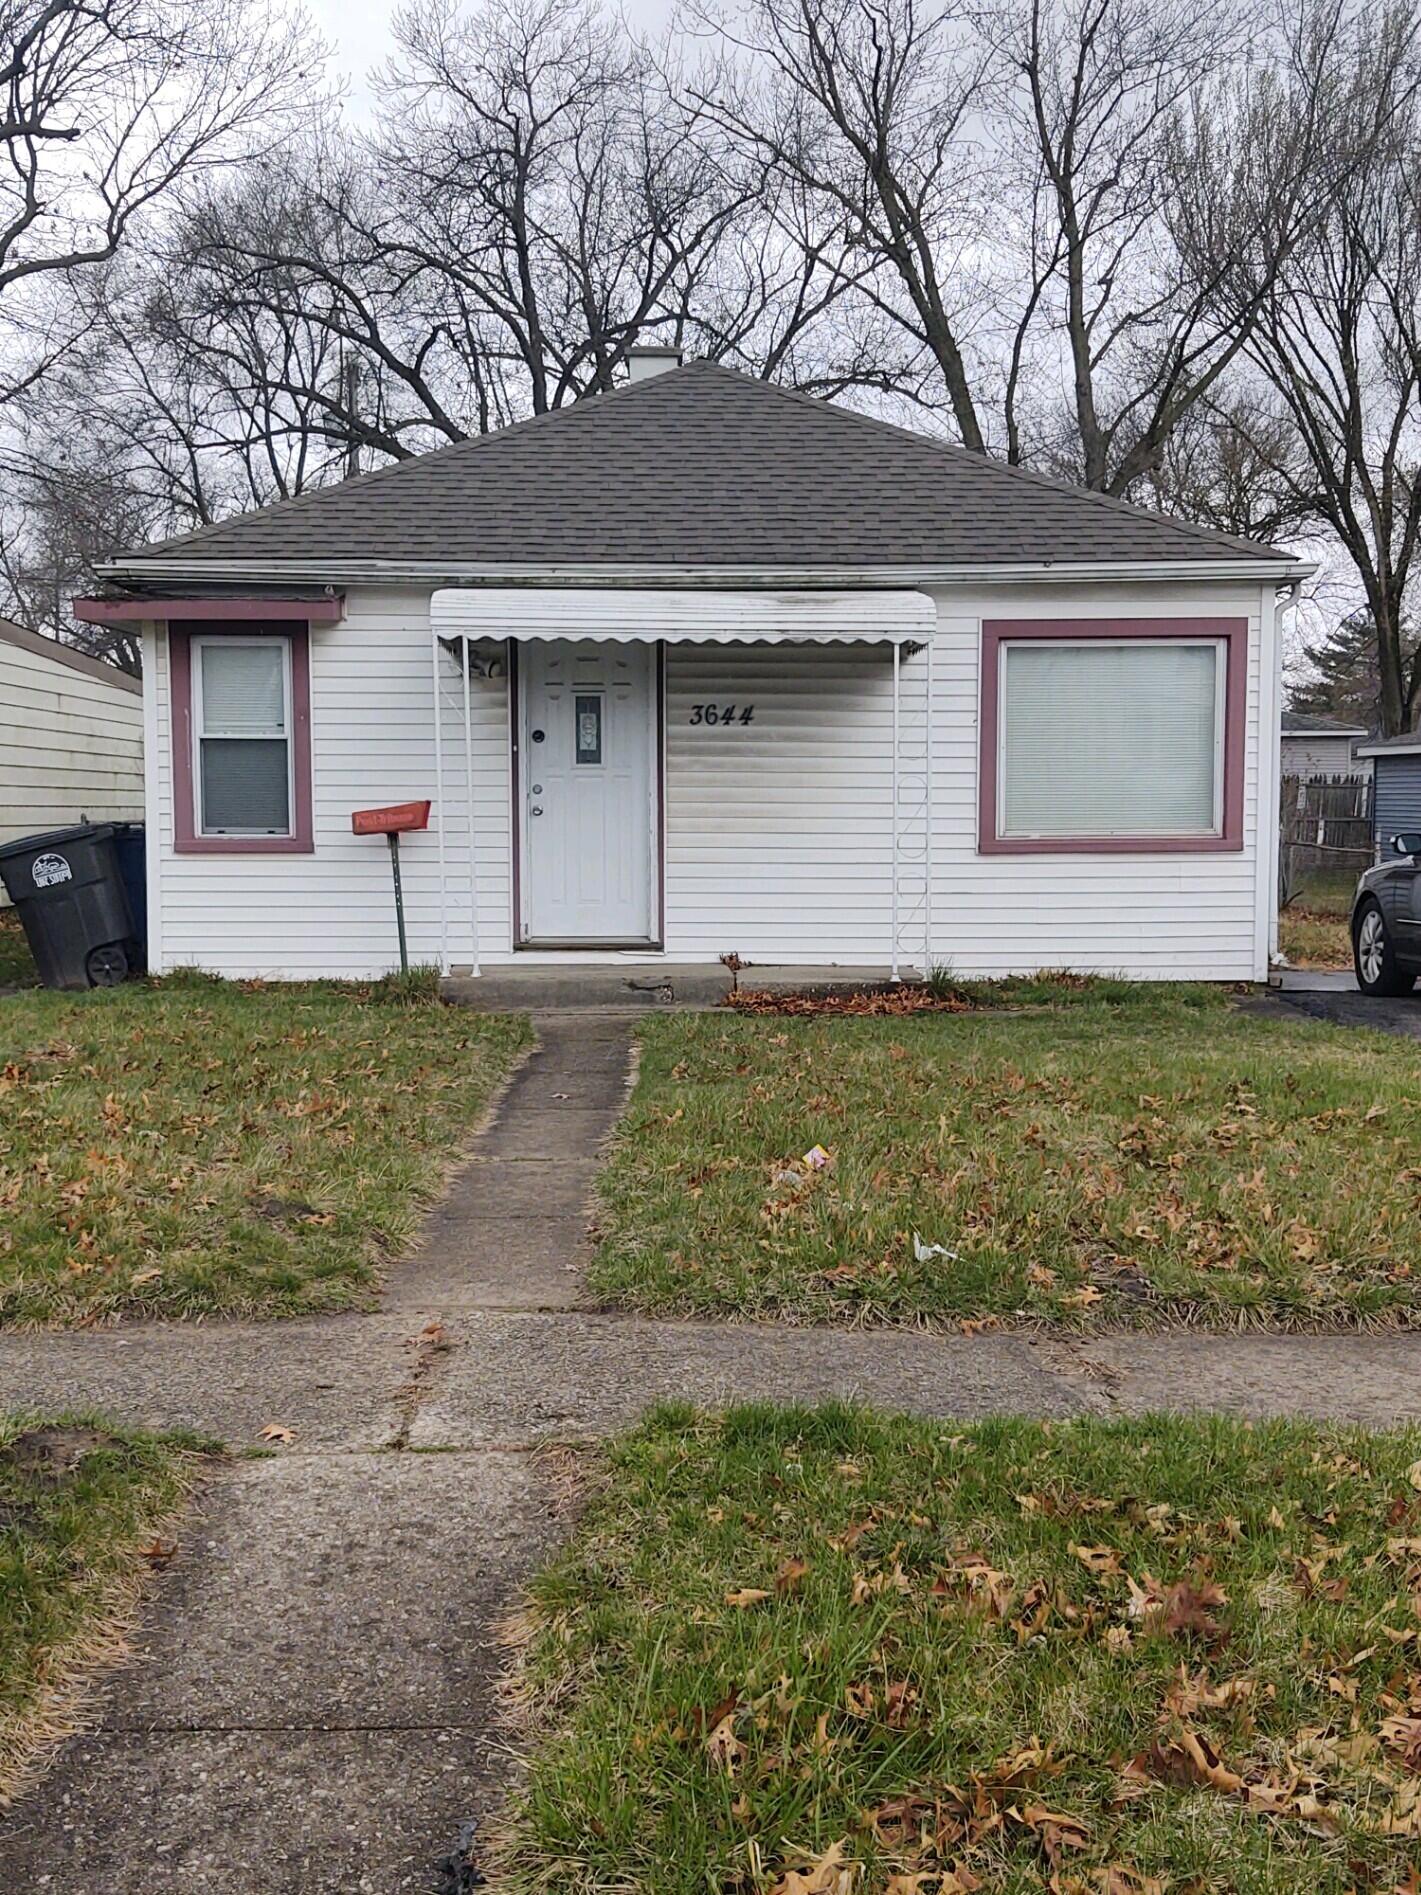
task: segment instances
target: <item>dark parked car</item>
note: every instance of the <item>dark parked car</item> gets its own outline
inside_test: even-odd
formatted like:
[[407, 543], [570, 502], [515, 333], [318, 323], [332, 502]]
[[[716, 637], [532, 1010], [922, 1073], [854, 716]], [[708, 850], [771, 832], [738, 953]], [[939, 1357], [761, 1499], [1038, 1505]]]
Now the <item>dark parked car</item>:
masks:
[[1410, 993], [1421, 971], [1421, 833], [1407, 832], [1389, 838], [1390, 856], [1361, 876], [1353, 899], [1351, 929], [1356, 975], [1361, 989], [1367, 994], [1392, 996]]

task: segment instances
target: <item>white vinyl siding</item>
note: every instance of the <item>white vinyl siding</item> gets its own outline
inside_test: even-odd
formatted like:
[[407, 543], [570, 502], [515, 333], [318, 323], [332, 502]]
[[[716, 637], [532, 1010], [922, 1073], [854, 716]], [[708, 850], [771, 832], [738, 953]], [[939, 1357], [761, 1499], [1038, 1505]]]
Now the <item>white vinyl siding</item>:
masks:
[[1220, 642], [1124, 640], [1006, 642], [999, 647], [998, 830], [1003, 838], [1179, 837], [1220, 835], [1222, 828], [1226, 647]]
[[[1238, 584], [1121, 585], [939, 590], [933, 723], [932, 958], [965, 975], [995, 975], [1055, 966], [1149, 978], [1248, 979], [1266, 972], [1267, 854], [1258, 850], [1260, 653], [1264, 618], [1271, 638], [1271, 596]], [[887, 965], [892, 941], [892, 663], [888, 648], [846, 645], [781, 648], [700, 645], [666, 649], [665, 800], [666, 961], [713, 962], [722, 951], [769, 963]], [[1244, 616], [1250, 623], [1242, 851], [984, 856], [977, 849], [979, 659], [982, 619], [1147, 616]], [[351, 836], [352, 810], [434, 795], [429, 595], [410, 588], [351, 590], [343, 624], [311, 630], [314, 851], [310, 856], [174, 856], [166, 641], [151, 640], [155, 727], [162, 735], [152, 794], [161, 837], [161, 966], [196, 963], [228, 975], [367, 977], [398, 964], [388, 853], [379, 839]], [[478, 928], [485, 966], [513, 960], [511, 780], [506, 679], [471, 678]], [[443, 676], [447, 956], [456, 969], [471, 961], [472, 937], [461, 678], [446, 655]], [[441, 955], [437, 812], [430, 832], [405, 838], [402, 853], [412, 959], [428, 963]], [[926, 652], [902, 660], [903, 802], [923, 808], [922, 746]], [[904, 859], [904, 965], [921, 960], [922, 856]], [[695, 703], [755, 704], [750, 725], [692, 725]]]
[[[366, 589], [351, 593], [343, 623], [310, 631], [313, 853], [308, 854], [174, 855], [170, 669], [166, 637], [146, 640], [159, 744], [151, 816], [161, 838], [156, 908], [162, 920], [157, 966], [197, 965], [230, 977], [361, 978], [399, 966], [388, 846], [382, 838], [351, 834], [352, 811], [433, 796], [434, 758], [428, 592]], [[489, 938], [508, 938], [510, 910], [508, 873], [509, 783], [506, 683], [473, 680], [480, 906]], [[455, 965], [469, 963], [471, 940], [462, 702], [458, 674], [446, 658], [444, 678], [445, 823], [449, 954]], [[437, 811], [431, 829], [401, 838], [401, 865], [412, 961], [433, 962], [440, 954]]]
[[[993, 977], [1054, 967], [1148, 979], [1242, 980], [1263, 978], [1267, 971], [1267, 919], [1273, 901], [1267, 851], [1259, 849], [1259, 701], [1265, 612], [1271, 633], [1271, 591], [1234, 585], [1004, 588], [971, 596], [940, 595], [935, 687], [934, 957], [960, 973]], [[1204, 853], [981, 855], [977, 847], [977, 731], [981, 619], [1150, 617], [1211, 615], [1247, 619], [1248, 635], [1242, 849]]]
[[81, 820], [139, 820], [143, 814], [143, 717], [141, 696], [56, 660], [0, 639], [0, 841], [77, 823]]
[[[686, 959], [711, 960], [725, 950], [760, 960], [883, 963], [889, 959], [892, 874], [892, 658], [888, 647], [846, 645], [771, 649], [742, 646], [669, 647], [666, 656], [666, 947]], [[694, 722], [696, 704], [754, 708], [750, 724]], [[904, 700], [921, 702], [920, 667], [904, 667]]]

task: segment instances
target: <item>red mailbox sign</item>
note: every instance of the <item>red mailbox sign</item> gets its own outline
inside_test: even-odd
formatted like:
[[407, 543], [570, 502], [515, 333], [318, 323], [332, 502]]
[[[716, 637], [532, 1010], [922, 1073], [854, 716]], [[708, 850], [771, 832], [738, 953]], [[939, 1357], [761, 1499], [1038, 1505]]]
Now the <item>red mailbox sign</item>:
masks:
[[352, 828], [355, 835], [390, 835], [427, 828], [431, 809], [430, 800], [421, 800], [386, 807], [355, 811], [352, 815]]

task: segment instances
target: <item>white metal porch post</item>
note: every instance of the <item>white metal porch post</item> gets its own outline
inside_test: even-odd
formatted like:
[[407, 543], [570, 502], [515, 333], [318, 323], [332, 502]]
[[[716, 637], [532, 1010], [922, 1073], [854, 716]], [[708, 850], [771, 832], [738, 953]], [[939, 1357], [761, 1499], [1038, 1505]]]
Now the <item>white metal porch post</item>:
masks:
[[434, 811], [437, 845], [440, 946], [440, 972], [446, 976], [450, 971], [448, 933], [442, 732], [442, 708], [440, 678], [440, 637], [437, 627], [431, 625], [431, 640], [434, 728], [435, 792]]
[[463, 703], [468, 849], [468, 868], [470, 884], [471, 972], [476, 978], [481, 973], [480, 954], [479, 903], [477, 880], [477, 859], [475, 822], [473, 745], [471, 715], [471, 661], [469, 640], [466, 634], [462, 641], [463, 675]]
[[933, 971], [932, 917], [933, 897], [933, 814], [934, 738], [934, 634], [930, 629], [927, 640], [925, 691], [926, 695], [924, 753], [925, 782], [924, 801], [925, 814], [924, 831], [924, 953], [923, 978], [927, 979]]
[[899, 833], [900, 799], [900, 690], [901, 647], [896, 638], [892, 647], [892, 775], [890, 832], [891, 855], [891, 933], [890, 978], [896, 982], [899, 977], [900, 838]]

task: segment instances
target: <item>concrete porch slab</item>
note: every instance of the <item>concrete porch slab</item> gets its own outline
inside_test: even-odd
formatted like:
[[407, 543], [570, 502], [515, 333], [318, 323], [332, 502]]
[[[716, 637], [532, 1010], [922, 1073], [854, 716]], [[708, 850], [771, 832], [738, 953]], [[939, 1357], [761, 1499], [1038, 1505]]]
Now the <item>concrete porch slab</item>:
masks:
[[1355, 994], [1359, 991], [1355, 974], [1350, 970], [1322, 970], [1299, 968], [1281, 968], [1277, 974], [1278, 991], [1285, 993], [1346, 993]]
[[[444, 980], [445, 998], [483, 1011], [527, 1011], [646, 1012], [662, 1007], [711, 1008], [723, 1004], [732, 987], [732, 974], [718, 963], [678, 964], [665, 960], [634, 963], [599, 961], [594, 957], [584, 964], [535, 962], [488, 968], [480, 977], [454, 976]], [[739, 984], [744, 989], [777, 992], [851, 992], [888, 983], [891, 969], [885, 964], [847, 966], [752, 964], [740, 969]], [[915, 977], [905, 968], [903, 978]]]

